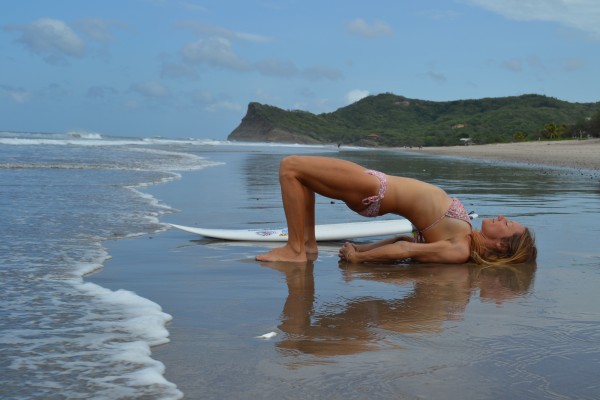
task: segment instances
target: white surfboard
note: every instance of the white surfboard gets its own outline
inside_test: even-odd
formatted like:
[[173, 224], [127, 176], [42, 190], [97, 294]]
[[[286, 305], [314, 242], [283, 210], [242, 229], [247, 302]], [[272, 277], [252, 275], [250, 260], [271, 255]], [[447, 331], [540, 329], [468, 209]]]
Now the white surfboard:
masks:
[[[319, 225], [315, 226], [315, 235], [318, 241], [349, 239], [354, 239], [363, 237], [387, 235], [392, 235], [412, 232], [412, 224], [406, 219], [393, 220], [362, 222], [352, 222], [341, 224], [337, 224]], [[281, 228], [271, 229], [267, 228], [253, 229], [218, 229], [196, 228], [189, 226], [170, 224], [173, 227], [183, 231], [217, 239], [264, 242], [286, 242], [288, 237], [287, 228]]]
[[[337, 240], [358, 238], [374, 236], [400, 234], [408, 234], [412, 232], [412, 224], [406, 219], [399, 220], [382, 220], [376, 221], [343, 223], [319, 225], [315, 225], [315, 233], [317, 241]], [[170, 224], [173, 227], [187, 232], [201, 235], [207, 237], [227, 240], [248, 241], [287, 241], [288, 237], [288, 232], [287, 228], [281, 228], [271, 229], [267, 228], [253, 229], [215, 229], [199, 228]]]
[[[378, 236], [405, 234], [410, 234], [414, 231], [411, 222], [405, 219], [400, 219], [396, 220], [379, 220], [364, 222], [358, 222], [316, 225], [315, 228], [315, 233], [317, 241], [324, 241], [350, 239]], [[201, 235], [206, 237], [226, 240], [243, 241], [261, 241], [280, 242], [287, 241], [288, 237], [288, 232], [287, 228], [281, 228], [271, 229], [267, 228], [249, 229], [221, 229], [199, 228], [173, 224], [168, 224], [177, 229], [190, 233]], [[472, 213], [470, 215], [471, 219], [477, 218], [478, 214]]]

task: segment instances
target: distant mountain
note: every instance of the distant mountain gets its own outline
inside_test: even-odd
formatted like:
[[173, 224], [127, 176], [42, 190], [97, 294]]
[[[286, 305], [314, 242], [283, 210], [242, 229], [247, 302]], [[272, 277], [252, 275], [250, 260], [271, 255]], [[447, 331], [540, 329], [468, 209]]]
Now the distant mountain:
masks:
[[287, 111], [273, 106], [253, 102], [248, 105], [247, 113], [240, 124], [227, 138], [232, 141], [296, 143], [309, 144], [325, 143], [374, 146], [439, 146], [461, 144], [460, 138], [469, 138], [477, 143], [510, 142], [518, 132], [521, 137], [535, 138], [547, 123], [571, 125], [589, 118], [600, 109], [600, 103], [572, 103], [541, 95], [529, 94], [520, 96], [439, 102], [411, 99], [388, 93], [368, 97], [331, 113], [317, 114], [296, 110]]

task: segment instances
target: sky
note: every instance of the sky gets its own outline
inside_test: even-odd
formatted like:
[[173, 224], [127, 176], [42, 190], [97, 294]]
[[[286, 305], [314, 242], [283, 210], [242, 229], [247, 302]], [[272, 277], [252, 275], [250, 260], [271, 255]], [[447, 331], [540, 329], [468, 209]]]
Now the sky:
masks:
[[392, 93], [410, 98], [437, 101], [509, 96], [534, 93], [574, 102], [600, 102], [600, 0], [210, 0], [114, 0], [92, 1], [70, 0], [22, 0], [5, 2], [0, 18], [0, 131], [55, 132], [85, 131], [115, 136], [225, 139], [240, 123], [250, 102], [258, 102], [289, 110], [303, 110], [318, 114], [332, 112], [369, 95]]

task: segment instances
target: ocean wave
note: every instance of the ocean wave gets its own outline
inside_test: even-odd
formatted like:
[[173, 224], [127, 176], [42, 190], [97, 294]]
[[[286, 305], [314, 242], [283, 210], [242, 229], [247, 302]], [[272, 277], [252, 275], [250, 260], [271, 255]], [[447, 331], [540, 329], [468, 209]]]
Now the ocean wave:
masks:
[[[127, 153], [118, 155], [104, 152], [100, 149], [93, 152], [84, 152], [75, 157], [66, 159], [59, 154], [53, 155], [48, 151], [44, 155], [48, 160], [24, 161], [15, 159], [14, 161], [0, 162], [0, 170], [31, 170], [35, 169], [46, 170], [117, 170], [157, 172], [165, 173], [172, 177], [179, 178], [180, 174], [176, 171], [190, 171], [223, 164], [219, 162], [214, 162], [194, 154], [186, 153], [182, 151], [172, 151], [153, 148], [128, 148], [121, 150]], [[153, 181], [151, 183], [162, 183]]]
[[102, 139], [103, 137], [101, 134], [93, 132], [83, 131], [69, 131], [71, 132], [67, 132], [67, 135], [74, 138], [87, 139]]
[[[158, 217], [174, 210], [143, 190], [147, 186], [180, 178], [180, 171], [204, 168], [217, 164], [197, 155], [185, 153], [185, 146], [125, 146], [121, 147], [55, 146], [73, 139], [28, 137], [8, 138], [4, 132], [1, 140], [33, 143], [52, 142], [52, 146], [14, 147], [0, 146], [0, 178], [4, 179], [0, 188], [0, 196], [11, 200], [11, 211], [7, 213], [0, 248], [0, 272], [4, 289], [0, 294], [0, 304], [7, 311], [0, 322], [0, 347], [5, 367], [0, 377], [0, 397], [49, 398], [59, 393], [68, 398], [128, 398], [154, 398], [179, 399], [183, 394], [164, 377], [165, 366], [152, 357], [151, 347], [169, 342], [167, 325], [171, 318], [159, 305], [129, 290], [113, 290], [85, 280], [86, 276], [101, 269], [110, 256], [102, 244], [107, 240], [133, 237], [165, 230]], [[91, 135], [78, 140], [83, 142], [105, 142]]]
[[219, 145], [225, 142], [209, 139], [191, 139], [145, 138], [123, 137], [118, 137], [100, 134], [94, 132], [76, 131], [72, 131], [64, 134], [40, 133], [0, 132], [0, 145], [29, 146], [117, 146], [130, 146], [183, 145], [204, 146], [209, 145]]
[[327, 149], [330, 148], [337, 148], [337, 146], [326, 144], [313, 145], [288, 143], [262, 142], [241, 142], [203, 138], [182, 138], [148, 137], [137, 138], [131, 137], [121, 137], [106, 135], [94, 132], [80, 131], [71, 131], [63, 134], [56, 133], [0, 132], [0, 144], [9, 145], [21, 145], [25, 146], [48, 145], [65, 146], [69, 145], [80, 146], [175, 146], [183, 145], [190, 146], [226, 146], [249, 147], [279, 147]]

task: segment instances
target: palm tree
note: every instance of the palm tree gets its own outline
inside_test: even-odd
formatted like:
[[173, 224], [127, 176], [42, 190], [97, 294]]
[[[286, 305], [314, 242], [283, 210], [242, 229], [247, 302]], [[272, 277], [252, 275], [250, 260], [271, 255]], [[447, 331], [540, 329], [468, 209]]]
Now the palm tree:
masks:
[[550, 139], [555, 139], [560, 138], [566, 129], [566, 125], [562, 123], [559, 127], [554, 123], [547, 123], [549, 124], [545, 124], [543, 129], [540, 133], [543, 138]]

